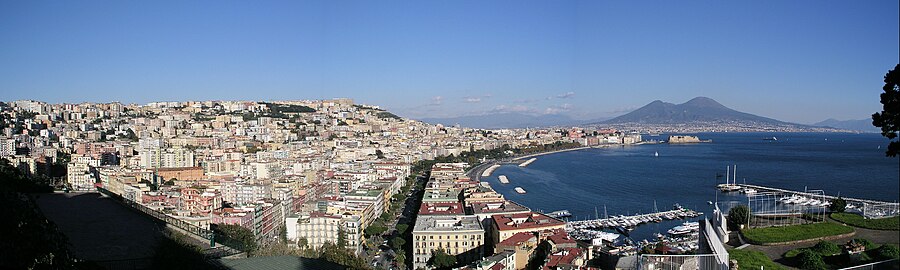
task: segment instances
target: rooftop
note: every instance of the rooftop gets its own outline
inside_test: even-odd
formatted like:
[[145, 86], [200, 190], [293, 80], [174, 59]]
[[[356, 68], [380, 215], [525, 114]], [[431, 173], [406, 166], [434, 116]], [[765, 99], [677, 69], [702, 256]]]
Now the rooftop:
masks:
[[501, 214], [492, 216], [493, 222], [498, 226], [499, 230], [537, 229], [559, 226], [565, 226], [564, 222], [536, 212], [527, 212], [529, 213]]
[[420, 216], [417, 220], [414, 228], [414, 232], [440, 232], [463, 231], [469, 231], [476, 230], [483, 231], [483, 227], [476, 217], [472, 216], [456, 215], [458, 216]]
[[509, 247], [514, 246], [518, 246], [522, 243], [530, 241], [536, 241], [537, 239], [533, 233], [529, 232], [519, 232], [508, 238], [502, 241], [497, 245]]
[[419, 210], [419, 215], [460, 215], [464, 214], [463, 205], [459, 202], [423, 202]]
[[502, 202], [475, 202], [471, 203], [473, 214], [493, 214], [508, 213], [530, 211], [530, 209], [526, 207], [512, 201], [506, 201]]

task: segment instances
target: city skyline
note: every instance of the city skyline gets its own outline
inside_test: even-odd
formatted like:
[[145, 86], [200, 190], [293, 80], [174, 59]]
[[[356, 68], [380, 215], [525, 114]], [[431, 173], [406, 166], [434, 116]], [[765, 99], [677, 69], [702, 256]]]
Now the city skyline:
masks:
[[812, 2], [724, 4], [720, 3], [650, 3], [646, 5], [578, 2], [521, 4], [509, 2], [406, 3], [394, 6], [372, 3], [290, 3], [268, 6], [246, 3], [221, 3], [217, 6], [169, 2], [136, 4], [112, 3], [0, 3], [0, 33], [11, 38], [0, 45], [2, 100], [32, 99], [54, 103], [105, 102], [145, 103], [156, 101], [212, 100], [287, 100], [347, 97], [362, 103], [377, 105], [409, 118], [444, 117], [502, 112], [569, 115], [577, 120], [618, 116], [657, 99], [678, 104], [697, 96], [707, 96], [737, 110], [797, 123], [813, 123], [829, 118], [864, 119], [877, 110], [882, 77], [898, 60], [898, 4], [895, 0], [857, 3]]

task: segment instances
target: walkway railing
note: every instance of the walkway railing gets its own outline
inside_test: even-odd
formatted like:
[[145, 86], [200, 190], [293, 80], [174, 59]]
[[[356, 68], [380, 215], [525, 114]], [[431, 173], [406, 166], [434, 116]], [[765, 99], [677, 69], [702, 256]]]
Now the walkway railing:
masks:
[[845, 268], [839, 270], [863, 270], [886, 269], [900, 269], [900, 259], [893, 259], [889, 260], [877, 262], [856, 266]]
[[717, 262], [716, 254], [686, 255], [666, 255], [644, 254], [645, 255], [640, 255], [637, 261], [636, 269], [641, 270], [683, 270], [688, 269], [711, 270], [727, 270], [728, 268], [727, 264], [723, 266]]
[[[204, 250], [204, 254], [211, 257], [221, 257], [233, 255], [241, 253], [243, 249], [241, 242], [230, 238], [220, 234], [215, 234], [214, 231], [191, 224], [175, 217], [170, 216], [160, 211], [153, 209], [131, 200], [126, 199], [120, 195], [98, 186], [97, 190], [102, 194], [112, 198], [127, 206], [166, 224], [191, 234], [210, 241], [211, 245], [210, 249]], [[216, 248], [215, 243], [223, 244]]]

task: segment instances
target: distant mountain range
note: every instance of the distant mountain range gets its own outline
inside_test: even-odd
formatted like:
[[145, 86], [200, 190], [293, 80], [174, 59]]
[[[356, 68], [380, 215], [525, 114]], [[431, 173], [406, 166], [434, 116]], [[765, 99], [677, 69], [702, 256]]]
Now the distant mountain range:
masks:
[[826, 120], [812, 124], [815, 126], [828, 127], [851, 130], [859, 131], [864, 132], [881, 132], [880, 129], [872, 125], [872, 119], [846, 120], [838, 120], [831, 118]]
[[459, 125], [464, 127], [488, 129], [509, 128], [545, 127], [556, 126], [576, 126], [601, 121], [606, 119], [577, 120], [565, 115], [555, 114], [533, 115], [518, 113], [496, 113], [483, 115], [452, 117], [450, 118], [423, 118], [418, 120], [428, 123], [435, 124], [441, 124], [445, 126], [450, 126]]
[[724, 123], [750, 123], [772, 125], [797, 125], [794, 124], [738, 111], [726, 107], [714, 100], [706, 97], [697, 97], [681, 104], [674, 104], [657, 100], [626, 114], [606, 121], [600, 122], [602, 124], [621, 124], [626, 123], [653, 124]]
[[610, 125], [628, 128], [645, 125], [674, 127], [687, 125], [696, 130], [720, 130], [724, 128], [732, 130], [779, 130], [802, 131], [825, 131], [841, 129], [863, 131], [867, 132], [876, 131], [871, 125], [869, 120], [856, 120], [840, 121], [831, 119], [811, 125], [796, 124], [734, 110], [725, 106], [710, 98], [704, 97], [697, 97], [681, 104], [675, 104], [657, 100], [623, 115], [609, 119], [577, 120], [565, 115], [556, 114], [534, 115], [518, 113], [500, 113], [481, 115], [446, 118], [428, 118], [418, 119], [424, 122], [449, 126], [459, 125], [464, 127], [489, 129], [564, 126]]

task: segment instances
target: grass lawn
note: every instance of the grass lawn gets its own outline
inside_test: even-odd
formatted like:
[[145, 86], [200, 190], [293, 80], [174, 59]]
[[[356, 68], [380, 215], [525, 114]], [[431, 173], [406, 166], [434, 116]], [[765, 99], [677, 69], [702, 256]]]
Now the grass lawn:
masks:
[[760, 265], [765, 269], [785, 269], [785, 268], [769, 259], [764, 253], [758, 251], [744, 250], [733, 249], [728, 251], [729, 253], [729, 258], [737, 261], [740, 269], [760, 269]]
[[885, 257], [879, 253], [882, 247], [871, 243], [870, 244], [866, 251], [863, 253], [851, 255], [829, 252], [823, 252], [814, 247], [793, 249], [785, 253], [783, 256], [786, 260], [781, 262], [787, 265], [794, 267], [802, 267], [798, 257], [801, 252], [808, 251], [819, 254], [822, 258], [822, 262], [826, 264], [829, 268], [834, 269], [844, 268], [854, 266], [890, 259], [897, 257]]
[[896, 231], [900, 230], [900, 216], [890, 217], [891, 218], [871, 219], [866, 219], [860, 215], [848, 213], [832, 213], [830, 218], [855, 227], [879, 230], [891, 230]]
[[741, 232], [750, 243], [758, 244], [777, 243], [801, 240], [814, 239], [822, 237], [845, 234], [855, 231], [852, 227], [846, 226], [840, 224], [827, 222], [820, 223], [774, 227], [745, 229]]

